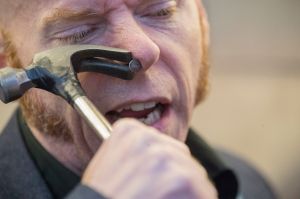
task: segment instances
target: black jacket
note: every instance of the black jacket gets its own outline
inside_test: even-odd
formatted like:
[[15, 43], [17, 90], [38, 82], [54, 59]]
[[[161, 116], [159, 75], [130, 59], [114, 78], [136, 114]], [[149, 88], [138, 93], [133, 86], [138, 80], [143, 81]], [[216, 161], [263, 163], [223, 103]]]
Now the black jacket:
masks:
[[[19, 131], [16, 114], [15, 113], [0, 136], [0, 199], [51, 199], [52, 196], [46, 184], [27, 151]], [[224, 166], [220, 161], [217, 156], [212, 155], [213, 152], [204, 141], [193, 132], [190, 132], [188, 137], [187, 144], [189, 145], [193, 155], [201, 162], [208, 172], [210, 176], [214, 181], [219, 192], [224, 195], [222, 198], [231, 198], [238, 189], [243, 199], [271, 199], [276, 198], [268, 185], [258, 172], [243, 161], [227, 153], [222, 152], [218, 153], [222, 160], [226, 163], [228, 167]], [[73, 190], [67, 197], [69, 199], [78, 199], [82, 198], [87, 199], [103, 198], [100, 195], [87, 187], [79, 184]], [[235, 177], [234, 173], [226, 168], [232, 168], [237, 175], [238, 180]]]

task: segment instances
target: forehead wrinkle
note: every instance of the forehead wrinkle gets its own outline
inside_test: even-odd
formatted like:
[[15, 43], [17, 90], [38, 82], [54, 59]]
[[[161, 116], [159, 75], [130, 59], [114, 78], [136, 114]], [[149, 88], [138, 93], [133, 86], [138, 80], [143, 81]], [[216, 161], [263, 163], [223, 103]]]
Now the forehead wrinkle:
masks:
[[48, 26], [57, 22], [64, 20], [74, 21], [87, 17], [91, 17], [99, 15], [95, 10], [89, 9], [81, 10], [79, 11], [70, 9], [62, 8], [56, 8], [52, 13], [42, 18], [42, 26]]
[[114, 9], [124, 3], [129, 7], [141, 2], [146, 2], [151, 1], [153, 0], [117, 0], [113, 1], [109, 0], [96, 0], [96, 2], [100, 3], [101, 1], [102, 5], [103, 6], [98, 5], [103, 8], [96, 11], [94, 8], [83, 8], [83, 10], [72, 9], [68, 8], [56, 8], [49, 14], [44, 17], [42, 17], [41, 24], [44, 27], [55, 23], [59, 21], [65, 20], [69, 20], [71, 21], [80, 19], [84, 17], [87, 17], [100, 15], [99, 13], [102, 9], [102, 12], [109, 12], [109, 11]]

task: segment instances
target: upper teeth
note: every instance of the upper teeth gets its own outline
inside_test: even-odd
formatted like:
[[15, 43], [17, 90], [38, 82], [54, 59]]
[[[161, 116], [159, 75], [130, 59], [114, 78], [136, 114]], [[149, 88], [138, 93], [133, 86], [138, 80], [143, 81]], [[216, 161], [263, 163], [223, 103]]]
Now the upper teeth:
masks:
[[118, 109], [117, 112], [122, 112], [124, 110], [141, 111], [142, 111], [146, 109], [150, 109], [155, 107], [157, 103], [155, 102], [148, 102], [146, 103], [138, 103], [132, 104], [128, 106]]

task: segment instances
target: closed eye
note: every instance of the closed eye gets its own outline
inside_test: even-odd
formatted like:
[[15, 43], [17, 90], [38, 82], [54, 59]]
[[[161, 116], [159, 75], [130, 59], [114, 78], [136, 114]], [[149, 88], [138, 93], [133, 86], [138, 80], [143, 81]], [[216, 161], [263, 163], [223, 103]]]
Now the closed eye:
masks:
[[73, 33], [73, 34], [62, 37], [59, 37], [57, 38], [60, 42], [70, 44], [75, 44], [84, 42], [86, 39], [87, 38], [96, 30], [94, 29], [90, 29], [86, 30], [78, 32]]
[[165, 8], [167, 9], [162, 9], [154, 13], [150, 13], [142, 16], [146, 17], [150, 16], [151, 17], [166, 17], [174, 15], [172, 14], [176, 12], [176, 8]]
[[86, 25], [82, 25], [54, 34], [50, 39], [56, 42], [59, 42], [59, 44], [73, 44], [88, 43], [92, 38], [96, 31], [97, 31], [101, 28], [99, 28], [95, 26]]
[[141, 17], [151, 17], [155, 18], [162, 19], [170, 18], [177, 10], [177, 4], [175, 0], [167, 0], [169, 1], [165, 1], [157, 3], [156, 3], [147, 7], [146, 8], [143, 12], [145, 13], [141, 15], [143, 16]]

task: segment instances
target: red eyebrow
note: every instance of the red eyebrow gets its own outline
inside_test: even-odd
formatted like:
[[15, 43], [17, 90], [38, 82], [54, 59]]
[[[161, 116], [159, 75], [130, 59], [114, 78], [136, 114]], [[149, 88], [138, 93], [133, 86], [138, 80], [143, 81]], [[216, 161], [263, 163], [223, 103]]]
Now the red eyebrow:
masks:
[[73, 21], [81, 19], [85, 17], [88, 17], [100, 15], [95, 11], [90, 9], [78, 11], [73, 10], [69, 9], [65, 9], [59, 8], [61, 9], [56, 9], [49, 15], [43, 18], [42, 21], [43, 26], [48, 26], [52, 24], [56, 23], [60, 21], [65, 20]]

